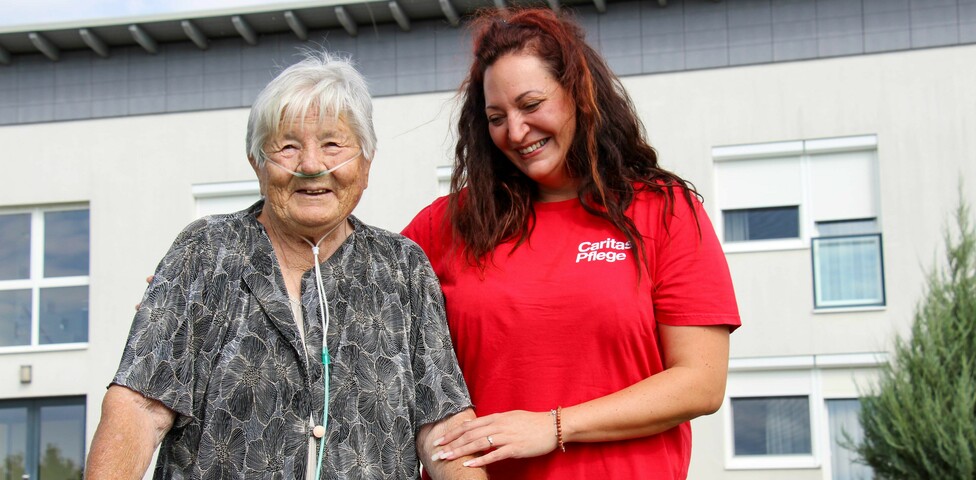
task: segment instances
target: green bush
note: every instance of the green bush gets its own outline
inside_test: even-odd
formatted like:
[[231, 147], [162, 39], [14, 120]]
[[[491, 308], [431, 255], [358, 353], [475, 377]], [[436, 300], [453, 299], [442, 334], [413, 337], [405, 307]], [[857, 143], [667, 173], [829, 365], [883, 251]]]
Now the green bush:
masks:
[[897, 338], [891, 361], [881, 369], [878, 385], [872, 395], [862, 397], [859, 419], [864, 430], [864, 439], [855, 449], [879, 478], [895, 480], [976, 479], [976, 236], [967, 204], [962, 200], [955, 213], [956, 236], [948, 228], [945, 234], [946, 264], [929, 273], [925, 297], [917, 307], [910, 339]]

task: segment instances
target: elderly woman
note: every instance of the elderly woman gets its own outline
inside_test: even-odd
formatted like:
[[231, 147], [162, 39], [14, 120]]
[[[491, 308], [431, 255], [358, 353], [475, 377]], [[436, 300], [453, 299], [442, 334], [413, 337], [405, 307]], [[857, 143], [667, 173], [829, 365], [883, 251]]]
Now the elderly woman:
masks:
[[[421, 249], [402, 237], [364, 224], [351, 215], [365, 188], [376, 142], [370, 97], [362, 76], [345, 61], [324, 53], [311, 56], [282, 72], [260, 93], [250, 113], [247, 136], [247, 156], [259, 180], [263, 199], [245, 211], [200, 219], [185, 228], [161, 262], [135, 317], [120, 366], [103, 401], [102, 416], [92, 444], [86, 478], [141, 478], [161, 441], [154, 478], [417, 478], [419, 458], [431, 457], [425, 446], [449, 427], [473, 416], [470, 401], [450, 342], [439, 285]], [[484, 472], [436, 462], [426, 470], [440, 478], [484, 478]]]

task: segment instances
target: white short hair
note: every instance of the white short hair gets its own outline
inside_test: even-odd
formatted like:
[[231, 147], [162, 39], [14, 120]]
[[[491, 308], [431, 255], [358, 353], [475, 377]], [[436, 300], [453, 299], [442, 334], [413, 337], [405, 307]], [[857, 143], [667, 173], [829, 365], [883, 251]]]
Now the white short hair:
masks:
[[337, 56], [325, 51], [309, 51], [304, 52], [303, 60], [285, 69], [259, 93], [251, 108], [247, 126], [246, 147], [248, 156], [262, 166], [267, 158], [263, 145], [280, 130], [282, 122], [305, 118], [311, 109], [318, 109], [318, 118], [324, 119], [331, 115], [333, 119], [342, 118], [356, 136], [364, 157], [370, 161], [375, 153], [376, 137], [372, 120], [372, 102], [365, 79], [353, 66], [349, 59]]

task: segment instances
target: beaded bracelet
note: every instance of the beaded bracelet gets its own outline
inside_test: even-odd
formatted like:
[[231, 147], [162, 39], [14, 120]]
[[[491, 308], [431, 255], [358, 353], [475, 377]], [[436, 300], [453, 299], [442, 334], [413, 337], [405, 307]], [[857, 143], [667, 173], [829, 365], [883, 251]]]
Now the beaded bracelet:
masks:
[[561, 406], [557, 406], [557, 408], [550, 411], [550, 413], [553, 417], [556, 431], [557, 444], [561, 451], [564, 452], [566, 451], [563, 439], [561, 427]]

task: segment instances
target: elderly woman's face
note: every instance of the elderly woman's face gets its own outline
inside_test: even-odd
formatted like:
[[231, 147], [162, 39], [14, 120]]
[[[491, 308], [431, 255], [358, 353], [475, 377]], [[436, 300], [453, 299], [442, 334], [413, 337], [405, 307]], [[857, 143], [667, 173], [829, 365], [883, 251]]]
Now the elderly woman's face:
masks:
[[[252, 162], [265, 196], [265, 210], [274, 222], [294, 234], [312, 237], [322, 236], [352, 213], [367, 185], [370, 162], [362, 156], [358, 140], [341, 116], [337, 121], [332, 116], [320, 120], [317, 111], [312, 111], [304, 119], [282, 122], [280, 130], [263, 146], [269, 161], [259, 167]], [[335, 167], [350, 159], [351, 160], [329, 174], [312, 178], [299, 178], [288, 171], [312, 175]]]

